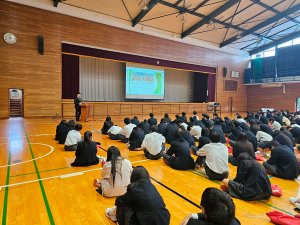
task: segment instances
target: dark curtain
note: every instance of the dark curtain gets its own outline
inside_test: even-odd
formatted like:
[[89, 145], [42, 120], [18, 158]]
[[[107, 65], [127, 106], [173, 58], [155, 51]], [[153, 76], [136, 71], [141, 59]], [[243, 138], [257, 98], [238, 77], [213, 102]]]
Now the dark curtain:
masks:
[[244, 83], [246, 84], [250, 83], [252, 76], [252, 69], [251, 68], [245, 69], [244, 75], [245, 73], [244, 78]]
[[79, 57], [77, 56], [62, 54], [62, 99], [74, 99], [79, 91]]
[[215, 91], [216, 75], [214, 74], [209, 74], [208, 77], [208, 102], [215, 102]]
[[194, 81], [193, 85], [194, 93], [194, 100], [193, 102], [199, 103], [203, 102], [207, 102], [207, 97], [208, 79], [208, 75], [203, 73], [195, 72], [194, 75]]
[[252, 74], [252, 78], [257, 79], [258, 79], [262, 78], [263, 70], [263, 58], [258, 58], [251, 61]]
[[294, 76], [295, 66], [296, 57], [297, 57], [294, 46], [292, 46], [288, 47], [278, 48], [276, 52], [277, 56], [277, 71], [278, 77]]
[[274, 56], [270, 57], [267, 57], [263, 59], [263, 71], [262, 78], [271, 78], [275, 77], [275, 69], [276, 57]]

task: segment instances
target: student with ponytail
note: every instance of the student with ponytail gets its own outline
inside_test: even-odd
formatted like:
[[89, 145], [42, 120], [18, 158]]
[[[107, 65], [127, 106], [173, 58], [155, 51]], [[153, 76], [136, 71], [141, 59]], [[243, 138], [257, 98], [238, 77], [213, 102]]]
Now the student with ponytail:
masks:
[[75, 155], [76, 157], [74, 162], [70, 164], [73, 166], [84, 166], [95, 165], [99, 163], [99, 159], [96, 154], [97, 154], [97, 145], [96, 143], [92, 141], [92, 134], [90, 131], [86, 131], [84, 134], [84, 139], [83, 141], [78, 143], [77, 149], [75, 153]]
[[107, 160], [103, 167], [101, 180], [97, 179], [94, 180], [94, 186], [98, 188], [96, 191], [106, 197], [112, 197], [119, 196], [123, 195], [126, 191], [127, 185], [130, 184], [130, 178], [132, 170], [132, 166], [130, 161], [122, 158], [119, 150], [116, 146], [112, 146], [108, 148], [107, 155]]

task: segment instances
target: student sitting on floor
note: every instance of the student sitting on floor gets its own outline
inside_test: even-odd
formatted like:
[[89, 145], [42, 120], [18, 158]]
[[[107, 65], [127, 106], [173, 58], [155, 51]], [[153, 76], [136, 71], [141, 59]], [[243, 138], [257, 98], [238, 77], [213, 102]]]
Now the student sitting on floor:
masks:
[[131, 150], [142, 150], [141, 147], [142, 143], [144, 139], [145, 135], [144, 131], [139, 127], [134, 127], [131, 133], [129, 139], [129, 143], [128, 141], [127, 145], [130, 151]]
[[279, 130], [275, 130], [273, 133], [273, 140], [278, 142], [279, 144], [288, 146], [291, 150], [292, 152], [294, 151], [294, 147], [293, 143], [288, 136], [287, 136], [280, 131]]
[[197, 151], [203, 147], [205, 145], [210, 143], [211, 142], [209, 138], [209, 133], [210, 133], [209, 129], [205, 127], [205, 128], [202, 129], [201, 133], [201, 137], [199, 139], [199, 143], [197, 148], [195, 152], [193, 153], [196, 154], [198, 156], [196, 160], [195, 165], [196, 167], [200, 167], [204, 166], [205, 158], [205, 153], [201, 153], [197, 154]]
[[111, 140], [120, 140], [117, 138], [119, 138], [118, 136], [119, 132], [123, 129], [122, 128], [116, 125], [112, 125], [114, 126], [110, 127], [108, 131], [107, 132], [107, 133], [109, 136]]
[[111, 117], [109, 116], [107, 116], [105, 121], [101, 130], [102, 132], [102, 134], [108, 134], [108, 130], [115, 124], [111, 121]]
[[164, 114], [164, 118], [166, 122], [166, 123], [170, 123], [171, 122], [171, 118], [170, 118], [168, 113], [166, 113]]
[[137, 125], [135, 126], [139, 126], [140, 122], [141, 121], [139, 121], [137, 116], [134, 116], [132, 120], [131, 118], [131, 123]]
[[173, 142], [176, 138], [176, 134], [178, 127], [177, 123], [174, 121], [173, 121], [169, 124], [168, 125], [166, 132], [166, 136], [165, 136], [167, 143], [170, 143], [170, 145], [172, 141]]
[[82, 139], [82, 135], [81, 137], [80, 130], [82, 129], [82, 125], [80, 124], [76, 124], [75, 126], [75, 130], [70, 130], [66, 138], [64, 149], [67, 151], [76, 151], [78, 142], [80, 142]]
[[217, 132], [213, 131], [209, 134], [209, 137], [211, 141], [211, 143], [205, 145], [200, 149], [197, 151], [197, 155], [202, 156], [206, 156], [206, 158], [204, 164], [205, 170], [208, 177], [213, 180], [222, 180], [228, 177], [228, 150], [226, 146], [224, 144], [220, 143], [220, 136]]
[[180, 118], [183, 122], [187, 124], [187, 121], [186, 112], [182, 112], [182, 116]]
[[158, 133], [159, 130], [157, 126], [154, 125], [150, 127], [151, 133], [147, 134], [144, 139], [142, 144], [142, 148], [144, 148], [144, 151], [146, 158], [154, 160], [160, 159], [162, 156], [163, 152], [165, 149], [165, 138], [162, 134]]
[[67, 124], [66, 120], [61, 120], [60, 124], [58, 126], [57, 124], [56, 131], [55, 140], [58, 141], [59, 141], [61, 133], [62, 130], [66, 128], [67, 128]]
[[185, 140], [182, 136], [182, 132], [179, 130], [177, 130], [176, 135], [176, 140], [171, 143], [171, 147], [165, 152], [167, 153], [163, 153], [164, 162], [172, 168], [175, 169], [180, 170], [184, 170], [193, 169], [195, 166], [194, 161], [190, 154], [189, 144]]
[[61, 132], [59, 139], [59, 144], [64, 144], [66, 140], [66, 136], [67, 138], [68, 133], [70, 130], [74, 130], [75, 128], [76, 122], [73, 120], [69, 120], [67, 126], [68, 127], [62, 127]]
[[84, 166], [95, 165], [99, 163], [99, 159], [96, 154], [97, 154], [97, 145], [96, 143], [92, 141], [92, 134], [90, 131], [86, 131], [84, 134], [84, 139], [83, 141], [78, 143], [77, 149], [75, 153], [75, 155], [76, 157], [74, 162], [70, 164], [73, 166]]
[[157, 125], [157, 120], [158, 119], [154, 118], [154, 114], [152, 113], [149, 114], [150, 118], [148, 120], [148, 124], [149, 122], [150, 126], [155, 125]]
[[233, 197], [245, 200], [255, 200], [268, 199], [272, 193], [271, 184], [268, 177], [266, 172], [263, 166], [259, 163], [251, 156], [246, 152], [242, 152], [237, 159], [237, 173], [236, 177], [232, 180], [226, 179], [223, 180], [223, 184], [228, 188], [228, 193]]
[[195, 142], [194, 137], [189, 133], [190, 132], [186, 130], [185, 127], [181, 126], [179, 126], [179, 128], [181, 131], [182, 137], [189, 143], [189, 147], [195, 149]]
[[145, 134], [148, 134], [150, 130], [150, 125], [147, 120], [148, 119], [144, 119], [144, 121], [142, 121], [139, 125], [139, 127], [143, 130]]
[[247, 134], [243, 132], [241, 132], [238, 137], [237, 140], [238, 141], [230, 141], [230, 145], [233, 147], [232, 156], [230, 155], [228, 160], [232, 165], [237, 166], [237, 159], [240, 153], [246, 152], [254, 159], [256, 159], [255, 152], [253, 145], [248, 141]]
[[107, 158], [106, 162], [103, 167], [102, 173], [101, 180], [97, 179], [94, 180], [94, 186], [98, 188], [96, 191], [106, 197], [111, 197], [120, 196], [126, 193], [126, 189], [130, 182], [130, 178], [132, 170], [132, 165], [130, 161], [122, 158], [119, 149], [114, 146], [110, 146], [107, 151]]
[[166, 135], [168, 124], [165, 119], [166, 118], [162, 118], [160, 124], [157, 125], [158, 129], [158, 133], [162, 134], [164, 136]]
[[190, 126], [189, 125], [187, 129], [194, 138], [194, 139], [198, 141], [201, 136], [201, 134], [202, 128], [200, 126], [193, 124], [195, 125]]
[[280, 145], [278, 142], [273, 140], [263, 149], [263, 152], [266, 152], [267, 150], [271, 150], [271, 156], [268, 161], [264, 162], [263, 165], [268, 173], [271, 175], [281, 178], [286, 179], [293, 179], [298, 177], [299, 173], [299, 164], [294, 154], [288, 147], [284, 145]]
[[170, 221], [170, 214], [161, 196], [153, 184], [151, 183], [148, 171], [142, 166], [138, 166], [133, 169], [130, 180], [130, 183], [127, 188], [127, 192], [123, 195], [117, 198], [115, 202], [115, 207], [106, 209], [106, 216], [112, 220], [117, 221], [119, 225], [131, 225], [135, 224], [144, 225], [169, 225]]
[[273, 137], [269, 134], [260, 130], [260, 126], [258, 125], [254, 125], [253, 128], [255, 134], [257, 139], [257, 146], [261, 148], [264, 148], [269, 142], [273, 140]]
[[136, 127], [136, 125], [131, 123], [131, 122], [130, 118], [125, 118], [124, 121], [125, 125], [119, 133], [118, 135], [118, 139], [125, 143], [127, 143], [129, 140], [129, 138], [134, 127]]
[[215, 188], [206, 188], [203, 193], [200, 204], [201, 208], [203, 212], [196, 214], [188, 214], [180, 224], [181, 225], [240, 225], [240, 223], [235, 217], [235, 207], [234, 203], [228, 194], [219, 190]]

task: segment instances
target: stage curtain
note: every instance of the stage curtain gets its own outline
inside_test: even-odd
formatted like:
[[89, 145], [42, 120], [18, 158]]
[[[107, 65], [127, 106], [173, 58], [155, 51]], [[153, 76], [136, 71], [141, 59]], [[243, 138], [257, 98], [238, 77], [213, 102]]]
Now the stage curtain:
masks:
[[214, 74], [209, 74], [208, 77], [208, 83], [207, 87], [208, 91], [208, 102], [215, 102], [215, 91], [216, 75]]
[[207, 98], [208, 90], [207, 92], [208, 84], [208, 75], [203, 73], [195, 72], [194, 75], [194, 92], [193, 96], [194, 98], [194, 102], [200, 103], [203, 102], [207, 102], [208, 99]]
[[62, 99], [74, 99], [79, 91], [79, 57], [77, 56], [62, 54]]

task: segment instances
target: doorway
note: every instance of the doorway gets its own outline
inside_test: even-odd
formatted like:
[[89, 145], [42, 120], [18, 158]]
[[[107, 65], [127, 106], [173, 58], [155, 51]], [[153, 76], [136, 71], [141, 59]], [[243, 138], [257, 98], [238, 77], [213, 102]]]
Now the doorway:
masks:
[[9, 116], [12, 117], [23, 117], [23, 96], [24, 92], [23, 89], [9, 89]]

